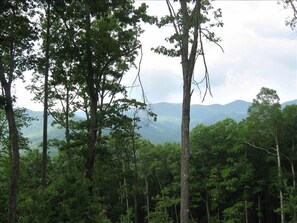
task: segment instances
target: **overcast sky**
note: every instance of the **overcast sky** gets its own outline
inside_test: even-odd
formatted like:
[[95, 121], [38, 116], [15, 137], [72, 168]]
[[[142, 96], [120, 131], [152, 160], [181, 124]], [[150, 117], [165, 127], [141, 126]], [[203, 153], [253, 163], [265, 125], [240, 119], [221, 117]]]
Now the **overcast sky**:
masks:
[[[225, 104], [238, 99], [242, 100], [251, 101], [260, 90], [262, 86], [271, 88], [276, 90], [282, 102], [297, 98], [297, 32], [285, 25], [285, 20], [291, 11], [283, 9], [282, 5], [277, 4], [277, 1], [236, 1], [215, 1], [213, 4], [215, 8], [222, 8], [224, 27], [216, 31], [218, 35], [222, 38], [221, 44], [225, 52], [224, 54], [216, 45], [208, 45], [206, 52], [206, 57], [210, 75], [213, 97], [207, 96], [203, 104], [215, 104], [213, 103]], [[151, 48], [164, 44], [164, 38], [173, 29], [169, 27], [164, 31], [155, 27], [145, 26], [146, 31], [141, 38], [144, 49], [144, 54], [141, 69], [142, 80], [147, 97], [150, 102], [173, 102], [180, 103], [182, 100], [182, 80], [180, 59], [167, 58], [164, 56], [157, 55], [150, 51]], [[145, 1], [149, 6], [148, 12], [153, 15], [160, 15], [167, 13], [167, 7], [165, 1]], [[195, 80], [200, 81], [202, 77], [203, 67], [198, 63], [195, 70]], [[195, 90], [192, 100], [192, 104], [200, 104], [202, 99], [198, 89]], [[133, 95], [139, 95], [139, 92], [135, 91]], [[201, 86], [203, 90], [203, 83]]]
[[[222, 9], [224, 26], [215, 32], [222, 38], [221, 44], [224, 49], [224, 53], [216, 45], [206, 44], [206, 57], [211, 81], [212, 97], [208, 94], [203, 104], [225, 104], [237, 100], [252, 101], [263, 86], [276, 90], [282, 102], [297, 99], [297, 31], [285, 25], [286, 18], [292, 11], [286, 10], [276, 1], [233, 1], [215, 1], [212, 6]], [[171, 33], [172, 27], [162, 29], [152, 26], [146, 25], [142, 28], [146, 30], [141, 39], [143, 46], [143, 57], [140, 74], [146, 95], [150, 103], [165, 102], [182, 103], [182, 79], [180, 58], [169, 58], [153, 53], [150, 49], [164, 44], [164, 38]], [[41, 110], [42, 106], [30, 102], [31, 97], [22, 90], [23, 86], [18, 83], [17, 89], [18, 105], [34, 110]], [[159, 1], [145, 1], [149, 6], [148, 10], [149, 14], [159, 16], [168, 14], [165, 0]], [[135, 76], [137, 71], [131, 70], [124, 80], [124, 85], [130, 86]], [[202, 97], [196, 87], [191, 104], [201, 104]], [[195, 70], [195, 80], [201, 81], [203, 70], [199, 61]], [[141, 91], [135, 87], [129, 96], [139, 98]], [[140, 4], [141, 0], [137, 0], [135, 4]]]

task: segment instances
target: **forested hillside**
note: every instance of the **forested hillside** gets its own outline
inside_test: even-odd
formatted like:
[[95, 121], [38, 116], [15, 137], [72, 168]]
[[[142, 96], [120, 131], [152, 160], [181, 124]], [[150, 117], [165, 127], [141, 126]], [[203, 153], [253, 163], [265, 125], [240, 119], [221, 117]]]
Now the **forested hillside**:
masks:
[[[210, 77], [206, 60], [204, 43], [212, 43], [221, 49], [220, 40], [212, 29], [223, 27], [221, 9], [214, 9], [210, 1], [165, 1], [170, 14], [158, 18], [148, 15], [146, 3], [135, 4], [132, 0], [79, 1], [3, 0], [0, 4], [0, 221], [4, 223], [209, 223], [246, 223], [253, 222], [286, 223], [297, 222], [297, 191], [296, 184], [297, 148], [297, 100], [281, 105], [277, 91], [263, 86], [252, 102], [237, 101], [224, 105], [191, 105], [192, 85], [205, 84], [206, 92], [211, 94]], [[183, 104], [162, 103], [149, 105], [140, 78], [141, 61], [143, 54], [140, 36], [143, 32], [143, 24], [155, 25], [162, 30], [171, 25], [175, 32], [165, 40], [170, 44], [152, 49], [155, 53], [180, 58], [183, 78]], [[43, 105], [43, 112], [36, 112], [16, 107], [17, 99], [18, 81], [24, 81], [29, 73], [33, 77], [24, 92], [34, 95], [34, 100]], [[197, 58], [201, 58], [204, 71], [202, 82], [197, 82], [193, 78]], [[132, 86], [124, 85], [123, 78], [132, 69], [139, 69]], [[139, 101], [129, 96], [129, 90], [137, 86], [142, 90]], [[284, 1], [285, 6], [292, 5], [294, 1]], [[288, 24], [293, 27], [297, 19]]]
[[[86, 145], [81, 143], [81, 136], [71, 139], [71, 147], [65, 147], [65, 140], [57, 136], [50, 146], [56, 148], [58, 152], [48, 157], [49, 173], [46, 190], [40, 188], [42, 155], [39, 150], [27, 147], [21, 159], [21, 171], [19, 199], [19, 222], [54, 222], [62, 220], [66, 222], [83, 222], [91, 216], [95, 218], [94, 222], [131, 222], [136, 213], [140, 222], [178, 222], [179, 189], [180, 145], [176, 143], [166, 143], [155, 145], [148, 141], [133, 134], [129, 131], [115, 132], [104, 136], [104, 147], [98, 150], [93, 183], [93, 187], [99, 200], [93, 200], [90, 205], [88, 190], [89, 182], [83, 178], [83, 155], [86, 150]], [[221, 222], [278, 222], [279, 216], [282, 210], [286, 218], [292, 220], [296, 218], [297, 197], [295, 168], [297, 160], [296, 146], [297, 138], [297, 106], [296, 101], [285, 103], [282, 107], [278, 102], [278, 96], [274, 90], [263, 88], [257, 97], [249, 107], [245, 118], [237, 121], [231, 118], [224, 119], [210, 124], [197, 124], [190, 132], [191, 163], [190, 174], [191, 214], [193, 219], [197, 219], [201, 222], [212, 222], [219, 218]], [[164, 108], [177, 105], [163, 104], [158, 112], [165, 109], [163, 115], [172, 117], [178, 115], [178, 111], [168, 110]], [[0, 181], [5, 183], [8, 176], [4, 164]], [[225, 106], [216, 105], [209, 107], [220, 108], [225, 111], [237, 103], [232, 103]], [[5, 200], [7, 191], [4, 183], [1, 189], [1, 200]], [[93, 213], [87, 211], [91, 204]], [[6, 209], [3, 202], [1, 211]], [[5, 212], [1, 212], [1, 216], [5, 217]], [[65, 134], [61, 128], [60, 135]], [[34, 112], [30, 115], [39, 115]], [[83, 121], [77, 118], [77, 122]]]
[[[167, 142], [172, 143], [180, 143], [181, 104], [163, 103], [159, 103], [157, 104], [151, 104], [150, 106], [153, 112], [158, 116], [156, 120], [146, 118], [145, 113], [139, 113], [141, 121], [139, 124], [140, 127], [137, 131], [141, 137], [148, 140], [154, 144], [162, 144]], [[199, 124], [210, 125], [227, 118], [231, 118], [238, 122], [246, 118], [247, 116], [248, 108], [252, 103], [239, 100], [225, 105], [191, 105], [191, 129]], [[22, 129], [24, 136], [28, 138], [33, 146], [42, 142], [42, 121], [43, 113], [41, 112], [27, 110], [27, 114], [34, 119], [29, 126]], [[63, 139], [65, 130], [54, 126], [50, 125], [48, 132], [49, 139]], [[85, 114], [81, 112], [77, 112], [75, 116], [77, 120], [86, 118]], [[282, 107], [288, 105], [297, 104], [297, 100], [286, 102], [282, 103]], [[49, 123], [53, 123], [54, 119], [49, 115]], [[128, 116], [129, 112], [127, 112]]]

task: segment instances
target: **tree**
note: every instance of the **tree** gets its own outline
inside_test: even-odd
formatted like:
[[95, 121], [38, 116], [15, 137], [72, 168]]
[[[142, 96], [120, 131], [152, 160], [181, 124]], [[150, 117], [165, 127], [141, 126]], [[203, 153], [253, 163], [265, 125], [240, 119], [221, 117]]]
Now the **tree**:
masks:
[[[255, 148], [263, 150], [272, 155], [275, 156], [277, 162], [278, 184], [279, 197], [281, 221], [283, 223], [285, 222], [284, 206], [283, 187], [283, 178], [281, 161], [280, 140], [282, 117], [281, 111], [281, 107], [279, 102], [279, 98], [275, 90], [263, 87], [257, 95], [252, 104], [248, 110], [248, 116], [247, 121], [250, 128], [251, 133], [258, 138], [251, 139], [246, 143]], [[271, 149], [271, 145], [273, 145], [272, 151]]]
[[[1, 201], [0, 222], [7, 222], [7, 214], [8, 206], [7, 204], [9, 200], [11, 193], [9, 193], [10, 188], [9, 185], [9, 181], [11, 177], [11, 173], [12, 157], [13, 156], [11, 146], [10, 132], [7, 118], [4, 110], [0, 109], [0, 162], [1, 166], [0, 170], [1, 176], [0, 197]], [[15, 122], [18, 129], [20, 129], [23, 127], [28, 127], [33, 118], [27, 116], [25, 109], [20, 109], [18, 108], [14, 110]], [[23, 136], [21, 132], [19, 132], [19, 148], [23, 150], [23, 151], [28, 150], [28, 140]], [[20, 178], [18, 175], [18, 179]], [[18, 209], [19, 211], [19, 204]], [[19, 189], [18, 192], [19, 195]]]
[[45, 47], [44, 51], [45, 56], [44, 61], [45, 59], [44, 78], [44, 98], [43, 125], [43, 143], [42, 141], [43, 149], [42, 170], [42, 187], [44, 188], [46, 187], [47, 171], [47, 164], [48, 138], [47, 134], [48, 126], [48, 97], [49, 93], [48, 92], [48, 88], [50, 65], [50, 60], [49, 56], [50, 50], [50, 34], [51, 36], [50, 29], [51, 23], [50, 19], [51, 9], [50, 1], [48, 0], [46, 1], [46, 5], [44, 8], [46, 7], [46, 26], [45, 41], [44, 45]]
[[31, 80], [31, 84], [27, 87], [34, 95], [34, 100], [44, 105], [43, 112], [43, 139], [42, 145], [44, 153], [43, 164], [43, 179], [42, 184], [45, 185], [46, 179], [46, 167], [48, 140], [47, 132], [48, 124], [48, 116], [51, 115], [54, 120], [51, 124], [61, 128], [65, 129], [65, 138], [58, 143], [56, 140], [55, 145], [59, 144], [58, 148], [67, 154], [69, 167], [70, 167], [71, 152], [74, 148], [70, 147], [70, 135], [79, 124], [74, 122], [74, 112], [79, 109], [75, 106], [79, 99], [78, 94], [78, 85], [77, 76], [80, 71], [77, 67], [76, 53], [73, 46], [71, 48], [71, 40], [63, 22], [59, 12], [65, 8], [61, 1], [57, 2], [44, 1], [40, 1], [40, 7], [42, 10], [39, 15], [39, 26], [40, 32], [38, 46], [39, 52], [36, 64], [35, 71]]
[[9, 193], [8, 216], [8, 223], [16, 222], [17, 218], [17, 196], [19, 172], [19, 161], [20, 157], [19, 150], [19, 132], [15, 118], [15, 111], [13, 106], [15, 99], [12, 93], [12, 89], [13, 81], [17, 78], [22, 78], [24, 72], [31, 64], [27, 62], [30, 56], [29, 52], [32, 50], [32, 42], [35, 38], [34, 30], [29, 16], [30, 8], [33, 3], [29, 1], [1, 1], [0, 7], [1, 11], [0, 16], [1, 16], [0, 57], [0, 79], [2, 92], [1, 97], [1, 108], [5, 110], [7, 121], [8, 119], [9, 133], [9, 143], [11, 158], [11, 167]]
[[164, 145], [153, 146], [142, 140], [142, 146], [139, 147], [140, 171], [140, 177], [144, 182], [144, 189], [146, 197], [146, 204], [147, 214], [146, 219], [150, 222], [171, 222], [174, 218], [174, 222], [178, 222], [178, 207], [180, 200], [178, 195], [180, 190], [180, 183], [179, 172], [180, 168], [179, 159], [179, 149], [180, 145], [178, 144], [165, 143]]
[[224, 220], [224, 222], [242, 222], [242, 219], [248, 219], [247, 214], [248, 210], [251, 206], [251, 202], [249, 199], [248, 189], [251, 185], [253, 174], [251, 166], [246, 157], [245, 149], [241, 146], [239, 130], [239, 126], [233, 119], [226, 119], [209, 126], [199, 125], [192, 129], [191, 134], [191, 149], [192, 153], [190, 175], [192, 184], [190, 188], [191, 190], [192, 209], [197, 210], [192, 212], [197, 213], [198, 221], [217, 222]]
[[290, 215], [293, 222], [297, 221], [297, 214], [296, 203], [297, 199], [296, 176], [295, 169], [297, 158], [296, 154], [297, 142], [297, 105], [288, 105], [283, 109], [282, 114], [283, 112], [284, 130], [284, 140], [283, 147], [284, 145], [287, 149], [287, 153], [283, 155], [289, 163], [289, 167], [291, 174], [291, 181], [290, 179], [291, 185], [287, 187], [287, 197], [289, 197], [285, 200], [285, 204], [284, 204], [286, 212]]
[[80, 84], [80, 90], [79, 94], [82, 99], [81, 108], [88, 113], [88, 151], [85, 166], [85, 174], [86, 178], [92, 181], [93, 169], [96, 151], [100, 144], [101, 136], [108, 108], [112, 103], [116, 95], [123, 95], [124, 87], [120, 84], [124, 74], [134, 63], [135, 57], [140, 44], [137, 38], [140, 33], [140, 29], [138, 22], [142, 19], [146, 20], [145, 11], [146, 7], [143, 4], [139, 9], [135, 9], [130, 1], [112, 2], [94, 2], [85, 0], [83, 4], [65, 2], [57, 8], [57, 12], [63, 22], [62, 24], [67, 34], [70, 41], [70, 46], [75, 54], [76, 69], [80, 76], [77, 76], [76, 83]]
[[[197, 58], [202, 55], [205, 71], [205, 76], [203, 79], [206, 83], [206, 93], [210, 88], [209, 78], [203, 45], [203, 38], [216, 43], [220, 40], [215, 37], [214, 33], [210, 32], [209, 27], [202, 27], [206, 23], [210, 21], [207, 15], [208, 11], [212, 8], [210, 3], [208, 0], [204, 1], [200, 0], [196, 1], [179, 1], [180, 7], [177, 13], [169, 0], [166, 0], [169, 12], [169, 16], [164, 17], [159, 23], [160, 27], [170, 23], [174, 25], [174, 34], [167, 39], [171, 43], [175, 44], [173, 49], [169, 49], [163, 46], [156, 48], [155, 52], [163, 54], [168, 56], [175, 57], [179, 56], [181, 59], [183, 79], [183, 92], [182, 113], [181, 136], [181, 146], [182, 150], [181, 161], [181, 204], [180, 215], [181, 223], [187, 223], [189, 220], [189, 162], [190, 155], [189, 146], [189, 133], [190, 113], [190, 109], [192, 90], [192, 86], [194, 70]], [[221, 16], [221, 10], [217, 10], [214, 14], [215, 19], [219, 19]], [[222, 26], [222, 22], [218, 22], [215, 26]], [[211, 23], [210, 27], [215, 25]]]
[[289, 8], [292, 12], [293, 15], [290, 18], [289, 16], [287, 22], [286, 20], [286, 25], [288, 25], [293, 29], [295, 29], [297, 21], [297, 5], [296, 0], [282, 0], [283, 5], [285, 9]]

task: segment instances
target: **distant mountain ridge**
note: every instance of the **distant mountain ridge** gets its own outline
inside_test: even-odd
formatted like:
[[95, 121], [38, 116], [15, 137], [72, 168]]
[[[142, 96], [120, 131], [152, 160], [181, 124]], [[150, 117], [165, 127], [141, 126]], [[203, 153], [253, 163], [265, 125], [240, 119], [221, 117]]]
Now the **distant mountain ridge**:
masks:
[[[140, 115], [141, 120], [139, 132], [142, 137], [149, 140], [153, 143], [157, 144], [167, 142], [180, 142], [180, 129], [181, 123], [182, 105], [180, 104], [168, 103], [164, 102], [160, 103], [151, 104], [151, 108], [154, 113], [157, 114], [157, 121], [148, 121], [144, 114]], [[240, 100], [237, 100], [224, 105], [217, 104], [207, 105], [191, 105], [191, 118], [190, 127], [191, 129], [197, 125], [200, 124], [210, 125], [227, 118], [231, 118], [237, 121], [240, 121], [247, 117], [247, 113], [249, 106], [253, 103]], [[32, 117], [38, 118], [34, 122], [33, 120], [32, 125], [22, 130], [24, 136], [29, 138], [32, 144], [40, 144], [42, 139], [42, 119], [43, 113], [41, 112], [32, 111], [28, 110], [28, 114]], [[48, 135], [50, 139], [57, 138], [61, 139], [64, 135], [64, 130], [49, 125]], [[295, 100], [286, 102], [282, 104], [282, 107], [292, 104], [297, 104], [297, 99]], [[49, 120], [49, 124], [54, 120], [50, 115]], [[80, 114], [77, 115], [81, 117]]]
[[[180, 142], [180, 128], [181, 124], [182, 104], [164, 103], [157, 103], [152, 105], [152, 111], [157, 114], [157, 122], [150, 122], [148, 126], [143, 124], [139, 132], [143, 137], [149, 140], [154, 143], [163, 143], [167, 141], [174, 142]], [[197, 125], [200, 124], [210, 125], [215, 123], [226, 118], [231, 118], [237, 121], [239, 121], [246, 118], [248, 108], [252, 103], [240, 100], [236, 101], [232, 102], [225, 105], [216, 104], [208, 105], [199, 105], [195, 104], [191, 105], [191, 118], [190, 127], [191, 129]]]
[[[153, 112], [157, 114], [157, 121], [147, 124], [144, 122], [139, 132], [143, 138], [149, 139], [152, 143], [176, 142], [180, 142], [181, 115], [182, 113], [182, 104], [169, 103], [166, 102], [162, 103], [157, 103], [151, 105]], [[205, 105], [199, 105], [195, 104], [191, 105], [191, 115], [190, 128], [192, 128], [199, 124], [210, 125], [227, 118], [231, 118], [238, 122], [246, 118], [248, 109], [252, 103], [241, 100], [237, 100], [230, 103], [223, 105], [219, 104]], [[295, 100], [289, 101], [282, 104], [282, 107], [292, 104], [297, 104], [297, 99]]]

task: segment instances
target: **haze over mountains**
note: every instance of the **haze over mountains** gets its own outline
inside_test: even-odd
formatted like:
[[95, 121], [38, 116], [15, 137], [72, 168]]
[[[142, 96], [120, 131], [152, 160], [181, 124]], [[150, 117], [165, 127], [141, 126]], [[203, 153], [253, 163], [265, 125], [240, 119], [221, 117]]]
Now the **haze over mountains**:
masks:
[[[152, 110], [157, 116], [157, 121], [148, 120], [144, 114], [140, 117], [142, 121], [140, 124], [142, 126], [139, 131], [142, 137], [149, 140], [153, 143], [156, 144], [168, 142], [179, 142], [180, 140], [181, 112], [182, 104], [166, 103], [157, 103], [151, 105]], [[224, 105], [217, 104], [209, 105], [191, 105], [191, 120], [190, 127], [192, 128], [199, 124], [211, 125], [226, 118], [231, 118], [237, 121], [240, 121], [247, 117], [247, 112], [248, 108], [252, 103], [240, 100], [235, 101]], [[43, 113], [41, 112], [32, 111], [28, 110], [28, 114], [32, 117], [37, 118], [37, 120], [33, 121], [31, 126], [23, 129], [24, 136], [29, 138], [33, 145], [41, 143], [42, 137], [42, 119]], [[57, 138], [62, 139], [64, 135], [64, 130], [49, 125], [48, 133], [49, 139]], [[282, 104], [282, 107], [292, 104], [297, 104], [297, 99]], [[53, 121], [53, 117], [49, 117], [49, 124]]]

